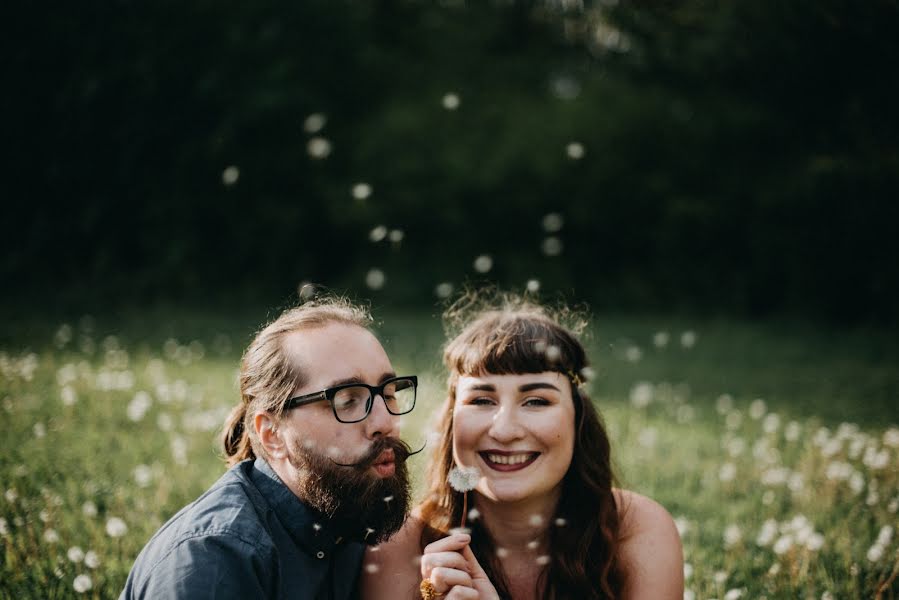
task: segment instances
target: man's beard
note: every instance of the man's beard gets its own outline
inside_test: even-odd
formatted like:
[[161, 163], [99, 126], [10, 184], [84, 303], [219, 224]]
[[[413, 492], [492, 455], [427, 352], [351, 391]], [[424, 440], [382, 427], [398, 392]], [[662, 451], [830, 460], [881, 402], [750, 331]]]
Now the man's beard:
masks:
[[[333, 527], [343, 535], [373, 545], [384, 541], [401, 528], [409, 511], [410, 499], [409, 479], [406, 460], [412, 452], [407, 444], [397, 438], [378, 438], [366, 454], [351, 465], [341, 465], [336, 461], [314, 450], [297, 443], [288, 456], [290, 463], [297, 471], [301, 499], [309, 506], [331, 520]], [[392, 476], [382, 478], [372, 475], [368, 471], [384, 450], [393, 450], [395, 471]]]

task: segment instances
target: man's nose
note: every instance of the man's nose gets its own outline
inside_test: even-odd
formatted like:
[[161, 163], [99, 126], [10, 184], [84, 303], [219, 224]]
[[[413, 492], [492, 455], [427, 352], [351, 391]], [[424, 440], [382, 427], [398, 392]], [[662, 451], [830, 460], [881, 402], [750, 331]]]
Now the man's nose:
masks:
[[506, 407], [501, 407], [494, 415], [488, 434], [499, 442], [508, 442], [520, 438], [523, 434], [523, 430], [519, 422], [517, 412], [513, 409]]
[[372, 399], [372, 405], [370, 413], [364, 422], [366, 427], [366, 436], [371, 439], [382, 436], [394, 436], [398, 435], [398, 429], [399, 417], [390, 413], [387, 409], [385, 401], [381, 395], [375, 395]]

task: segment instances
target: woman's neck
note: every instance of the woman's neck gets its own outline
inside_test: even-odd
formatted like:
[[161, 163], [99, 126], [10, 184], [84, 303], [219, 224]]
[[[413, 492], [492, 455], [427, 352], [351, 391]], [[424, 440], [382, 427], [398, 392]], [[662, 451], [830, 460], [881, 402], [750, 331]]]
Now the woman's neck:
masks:
[[479, 521], [489, 532], [498, 549], [502, 549], [511, 554], [524, 552], [545, 554], [547, 547], [547, 531], [553, 524], [553, 520], [559, 499], [559, 491], [536, 498], [530, 498], [514, 502], [496, 502], [478, 494], [475, 501], [475, 507], [479, 513]]

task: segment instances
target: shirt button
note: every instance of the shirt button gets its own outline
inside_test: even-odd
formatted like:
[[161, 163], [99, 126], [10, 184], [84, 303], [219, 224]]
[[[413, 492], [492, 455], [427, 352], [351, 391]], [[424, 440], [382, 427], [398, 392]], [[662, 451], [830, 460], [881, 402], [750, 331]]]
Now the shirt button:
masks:
[[322, 559], [325, 557], [325, 552], [320, 550], [316, 554], [317, 558]]

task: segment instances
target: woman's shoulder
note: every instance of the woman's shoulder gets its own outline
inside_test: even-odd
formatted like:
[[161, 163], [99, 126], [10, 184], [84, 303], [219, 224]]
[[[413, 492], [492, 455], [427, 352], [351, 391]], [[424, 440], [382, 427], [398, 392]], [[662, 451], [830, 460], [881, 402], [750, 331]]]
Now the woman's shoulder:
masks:
[[667, 510], [659, 503], [638, 493], [625, 490], [615, 490], [620, 520], [620, 538], [619, 555], [626, 572], [627, 587], [625, 597], [681, 598], [683, 591], [683, 558], [681, 540], [673, 519]]
[[677, 531], [673, 519], [668, 511], [659, 503], [648, 497], [632, 491], [614, 488], [613, 492], [615, 496], [620, 520], [622, 537], [626, 538], [651, 532], [673, 533], [677, 536]]

